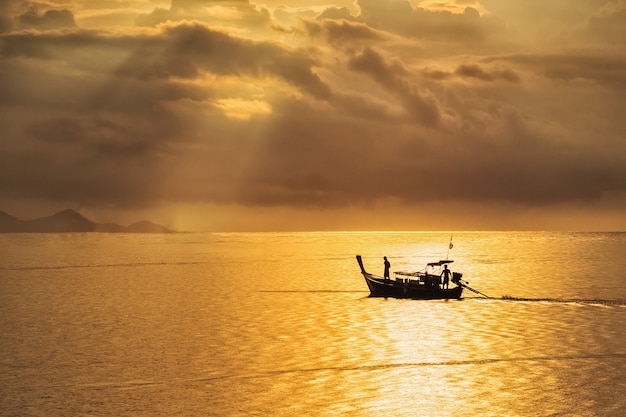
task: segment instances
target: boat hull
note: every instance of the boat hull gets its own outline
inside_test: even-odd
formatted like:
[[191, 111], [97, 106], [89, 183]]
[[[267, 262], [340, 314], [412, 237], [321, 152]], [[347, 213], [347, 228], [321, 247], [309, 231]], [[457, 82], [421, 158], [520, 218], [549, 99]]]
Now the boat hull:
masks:
[[410, 299], [458, 299], [462, 297], [463, 287], [457, 286], [450, 288], [427, 287], [422, 285], [399, 280], [395, 281], [372, 277], [369, 273], [364, 273], [363, 275], [370, 291], [370, 297], [377, 297], [405, 298]]

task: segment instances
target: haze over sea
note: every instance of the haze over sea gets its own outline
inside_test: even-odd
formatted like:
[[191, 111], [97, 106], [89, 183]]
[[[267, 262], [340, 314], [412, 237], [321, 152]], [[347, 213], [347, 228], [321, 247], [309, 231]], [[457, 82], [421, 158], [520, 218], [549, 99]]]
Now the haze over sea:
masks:
[[[89, 234], [0, 234], [0, 416], [568, 416], [626, 416], [626, 233], [479, 232], [325, 233]], [[470, 286], [494, 298], [487, 299], [467, 290], [460, 301], [425, 301], [370, 298], [354, 257], [361, 254], [367, 271], [382, 275], [383, 255], [390, 259], [393, 271], [422, 269], [427, 262], [451, 257], [453, 270], [462, 272]], [[447, 250], [451, 234], [455, 248]]]

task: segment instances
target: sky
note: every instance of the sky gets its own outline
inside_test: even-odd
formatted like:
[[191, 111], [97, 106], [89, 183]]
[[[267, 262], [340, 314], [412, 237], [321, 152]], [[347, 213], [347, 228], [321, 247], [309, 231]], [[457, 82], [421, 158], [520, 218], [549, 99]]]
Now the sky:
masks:
[[128, 223], [145, 218], [179, 230], [218, 231], [385, 230], [541, 230], [626, 231], [626, 0], [343, 0], [257, 0], [50, 0], [43, 2], [0, 0], [0, 209], [26, 220], [72, 207], [94, 221]]

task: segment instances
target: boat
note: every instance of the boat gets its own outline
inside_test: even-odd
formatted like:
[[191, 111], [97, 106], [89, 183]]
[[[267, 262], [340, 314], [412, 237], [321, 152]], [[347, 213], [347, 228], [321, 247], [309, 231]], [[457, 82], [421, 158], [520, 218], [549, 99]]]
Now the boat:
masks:
[[464, 288], [468, 288], [462, 280], [462, 273], [458, 272], [452, 272], [451, 285], [445, 289], [441, 282], [441, 274], [437, 273], [442, 267], [452, 263], [452, 260], [443, 260], [428, 263], [426, 267], [423, 271], [415, 272], [394, 272], [394, 279], [377, 276], [369, 273], [365, 270], [361, 256], [357, 254], [356, 258], [364, 278], [370, 291], [370, 296], [374, 297], [418, 299], [460, 299]]

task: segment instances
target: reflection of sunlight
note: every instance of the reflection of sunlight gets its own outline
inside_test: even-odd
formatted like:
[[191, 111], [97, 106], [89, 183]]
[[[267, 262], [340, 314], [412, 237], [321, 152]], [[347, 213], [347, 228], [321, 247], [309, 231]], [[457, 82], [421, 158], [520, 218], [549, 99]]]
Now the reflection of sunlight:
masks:
[[231, 98], [227, 99], [223, 99], [215, 101], [215, 105], [221, 109], [227, 117], [246, 120], [253, 116], [260, 115], [268, 115], [272, 113], [272, 108], [269, 102], [258, 100], [248, 100], [237, 98]]
[[[369, 410], [400, 409], [421, 409], [419, 415], [459, 415], [459, 410], [453, 408], [463, 403], [459, 397], [459, 393], [450, 389], [454, 386], [458, 386], [459, 367], [455, 365], [435, 366], [419, 366], [419, 364], [441, 364], [459, 360], [460, 344], [455, 342], [466, 337], [463, 333], [463, 329], [451, 322], [459, 312], [448, 303], [423, 303], [407, 302], [394, 305], [393, 309], [382, 313], [385, 317], [377, 322], [387, 328], [376, 333], [385, 335], [386, 339], [377, 344], [386, 348], [371, 351], [371, 363], [388, 365], [376, 373], [379, 382], [377, 392], [371, 392], [364, 404]], [[393, 383], [382, 383], [382, 381], [393, 381]]]

